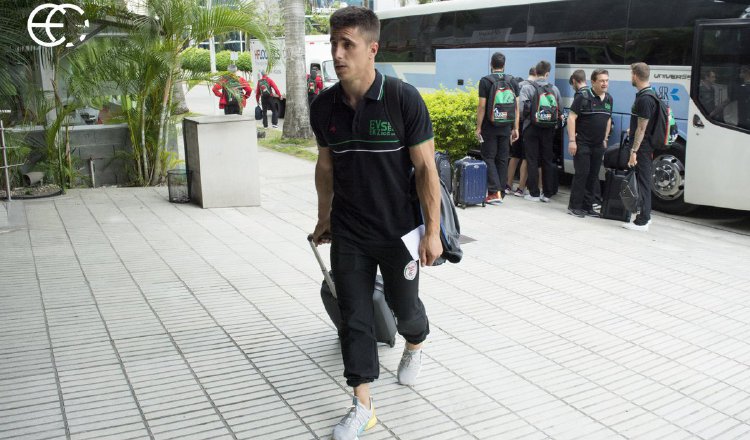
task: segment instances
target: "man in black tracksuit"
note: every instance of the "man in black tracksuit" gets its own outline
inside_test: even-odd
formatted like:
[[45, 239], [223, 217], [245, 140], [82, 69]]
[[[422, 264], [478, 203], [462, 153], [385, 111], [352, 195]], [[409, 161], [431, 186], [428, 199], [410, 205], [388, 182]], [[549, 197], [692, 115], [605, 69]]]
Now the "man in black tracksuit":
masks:
[[598, 217], [600, 215], [593, 208], [594, 197], [600, 168], [611, 128], [613, 103], [612, 97], [607, 93], [609, 77], [607, 70], [597, 69], [591, 73], [592, 88], [583, 88], [577, 93], [571, 106], [567, 125], [569, 140], [568, 150], [574, 159], [575, 173], [572, 185], [568, 209], [568, 213], [577, 217], [583, 217], [587, 215]]
[[640, 211], [632, 223], [624, 223], [623, 227], [627, 229], [647, 232], [650, 224], [652, 181], [653, 183], [653, 147], [647, 134], [654, 133], [654, 125], [657, 121], [659, 108], [658, 104], [653, 94], [649, 81], [650, 73], [650, 67], [645, 63], [639, 62], [631, 65], [631, 83], [638, 91], [632, 108], [629, 132], [633, 138], [628, 166], [635, 167], [640, 200]]
[[[354, 440], [377, 423], [377, 418], [370, 394], [370, 383], [378, 378], [380, 368], [374, 331], [373, 290], [378, 267], [384, 280], [384, 294], [397, 319], [397, 329], [407, 342], [397, 372], [398, 383], [413, 386], [421, 368], [423, 343], [429, 332], [429, 324], [424, 306], [418, 295], [420, 266], [430, 266], [443, 251], [440, 236], [440, 184], [435, 164], [433, 131], [427, 108], [418, 91], [410, 84], [401, 84], [401, 123], [394, 126], [396, 115], [387, 113], [386, 100], [396, 98], [388, 95], [388, 81], [401, 81], [394, 77], [386, 77], [375, 70], [374, 62], [379, 46], [380, 22], [370, 9], [350, 6], [336, 11], [330, 18], [331, 51], [339, 83], [321, 92], [311, 105], [310, 122], [320, 148], [315, 173], [315, 183], [318, 196], [318, 219], [313, 236], [316, 244], [332, 241], [331, 263], [342, 321], [339, 333], [345, 376], [355, 395], [352, 407], [334, 428], [332, 440]], [[424, 212], [424, 234], [417, 249], [408, 249], [401, 237], [416, 229], [422, 221]], [[413, 170], [419, 202], [415, 203], [411, 196], [411, 176]], [[403, 126], [403, 133], [396, 133], [396, 126]]]
[[[529, 108], [530, 114], [524, 117], [523, 130], [523, 140], [528, 169], [527, 185], [529, 192], [523, 199], [534, 202], [549, 202], [551, 197], [556, 190], [554, 153], [553, 148], [555, 129], [554, 125], [559, 123], [561, 115], [560, 103], [561, 99], [559, 89], [549, 81], [551, 65], [548, 61], [540, 61], [536, 66], [537, 80], [522, 87], [520, 93], [520, 101], [523, 109]], [[547, 120], [545, 126], [541, 126], [537, 122], [541, 113], [538, 108], [540, 101], [541, 92], [544, 92], [546, 104], [555, 107], [552, 120]], [[538, 184], [538, 168], [541, 164], [543, 185], [541, 194]]]
[[[519, 120], [520, 114], [518, 104], [519, 88], [512, 76], [504, 74], [505, 56], [499, 52], [495, 52], [491, 59], [491, 73], [480, 80], [479, 89], [479, 98], [477, 112], [477, 119], [476, 134], [481, 143], [481, 155], [487, 166], [487, 178], [488, 190], [485, 202], [489, 204], [501, 203], [504, 197], [504, 192], [508, 171], [508, 161], [510, 145], [519, 138]], [[508, 91], [508, 96], [512, 98], [515, 109], [514, 117], [506, 116], [507, 121], [500, 125], [492, 121], [488, 114], [488, 108], [493, 111], [495, 96], [488, 96], [501, 85], [509, 86], [512, 92]]]

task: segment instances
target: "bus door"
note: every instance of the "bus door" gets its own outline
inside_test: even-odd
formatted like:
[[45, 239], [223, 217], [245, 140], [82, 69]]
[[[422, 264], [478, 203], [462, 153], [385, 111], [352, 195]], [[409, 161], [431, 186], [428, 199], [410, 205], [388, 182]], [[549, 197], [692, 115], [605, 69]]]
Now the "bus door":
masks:
[[492, 54], [496, 52], [502, 52], [506, 58], [505, 72], [525, 80], [528, 76], [529, 68], [535, 66], [540, 60], [546, 60], [551, 63], [550, 82], [554, 83], [556, 48], [552, 47], [541, 47], [537, 48], [476, 48], [454, 49], [436, 49], [436, 63], [435, 88], [460, 89], [465, 90], [469, 87], [476, 87], [482, 77], [487, 75], [491, 72], [490, 65]]
[[687, 143], [685, 157], [685, 201], [689, 203], [745, 210], [750, 210], [750, 20], [733, 19], [729, 20], [702, 20], [697, 22], [694, 37]]

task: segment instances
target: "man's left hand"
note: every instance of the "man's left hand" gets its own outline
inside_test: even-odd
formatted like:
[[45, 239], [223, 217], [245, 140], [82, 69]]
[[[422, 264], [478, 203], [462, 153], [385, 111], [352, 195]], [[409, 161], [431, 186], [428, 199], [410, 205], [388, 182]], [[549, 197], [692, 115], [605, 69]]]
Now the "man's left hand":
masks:
[[511, 137], [510, 139], [511, 143], [516, 142], [519, 138], [519, 130], [518, 130], [514, 128], [511, 132]]
[[443, 253], [443, 249], [439, 234], [431, 234], [429, 235], [425, 235], [420, 242], [419, 249], [420, 266], [431, 266], [434, 262]]

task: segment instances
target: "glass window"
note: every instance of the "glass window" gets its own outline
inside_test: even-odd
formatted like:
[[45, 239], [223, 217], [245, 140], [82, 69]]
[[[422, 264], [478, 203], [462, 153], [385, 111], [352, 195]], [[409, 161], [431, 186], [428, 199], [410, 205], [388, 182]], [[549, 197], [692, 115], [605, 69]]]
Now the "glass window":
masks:
[[456, 12], [455, 29], [453, 35], [455, 47], [505, 47], [524, 46], [526, 42], [528, 10], [529, 6], [508, 6], [506, 7], [460, 11]]
[[695, 63], [700, 76], [698, 84], [694, 84], [692, 94], [705, 116], [713, 121], [750, 130], [750, 26], [710, 26], [704, 27], [700, 43], [699, 58]]
[[624, 59], [624, 49], [627, 20], [627, 2], [619, 0], [577, 0], [573, 1], [531, 5], [528, 32], [529, 46], [557, 46], [557, 63], [576, 64], [622, 64]]
[[693, 29], [697, 19], [713, 19], [738, 18], [743, 12], [747, 5], [732, 4], [702, 0], [664, 0], [656, 2], [652, 0], [631, 0], [629, 30], [626, 45], [626, 63], [643, 62], [656, 65], [691, 65], [693, 34]]

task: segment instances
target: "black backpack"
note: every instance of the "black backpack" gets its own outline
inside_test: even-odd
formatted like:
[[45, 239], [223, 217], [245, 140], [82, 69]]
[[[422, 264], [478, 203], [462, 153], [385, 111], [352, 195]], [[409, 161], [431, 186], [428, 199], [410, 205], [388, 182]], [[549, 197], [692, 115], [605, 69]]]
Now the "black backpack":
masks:
[[[433, 265], [443, 264], [446, 260], [452, 263], [457, 263], [461, 261], [463, 254], [459, 241], [460, 235], [460, 226], [457, 214], [449, 192], [441, 180], [440, 237], [443, 248], [443, 252]], [[386, 116], [401, 143], [405, 143], [405, 127], [403, 122], [402, 103], [401, 99], [403, 84], [400, 79], [383, 75], [384, 87], [384, 104], [386, 112]], [[415, 174], [412, 170], [411, 177], [413, 194], [416, 198], [416, 181]]]
[[[581, 111], [583, 113], [591, 113], [593, 110], [593, 103], [595, 95], [591, 89], [586, 87], [575, 93], [582, 95], [583, 101]], [[611, 96], [608, 92], [605, 92], [605, 97], [603, 101], [605, 105], [605, 111], [611, 115], [613, 107], [613, 100]], [[608, 109], [606, 105], [606, 104], [609, 104]]]
[[516, 114], [516, 94], [514, 86], [515, 82], [513, 76], [504, 73], [499, 75], [493, 74], [485, 76], [491, 82], [490, 92], [487, 98], [486, 111], [486, 117], [493, 126], [509, 126], [514, 125]]
[[560, 109], [552, 84], [547, 84], [541, 85], [534, 81], [530, 83], [534, 87], [535, 91], [531, 101], [530, 115], [532, 125], [544, 128], [554, 128], [557, 126], [560, 114]]
[[655, 114], [655, 119], [651, 133], [647, 133], [650, 146], [656, 150], [664, 150], [668, 149], [676, 137], [676, 125], [672, 116], [670, 107], [658, 97], [653, 89], [649, 87], [638, 93], [651, 97], [657, 101], [657, 110]]

